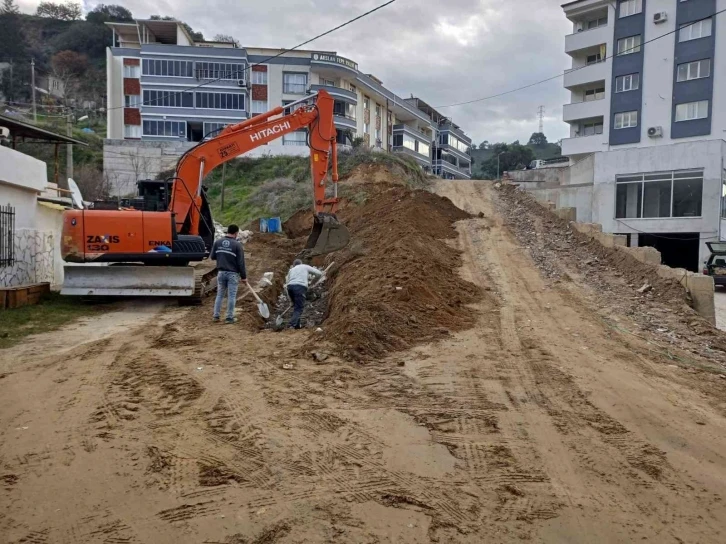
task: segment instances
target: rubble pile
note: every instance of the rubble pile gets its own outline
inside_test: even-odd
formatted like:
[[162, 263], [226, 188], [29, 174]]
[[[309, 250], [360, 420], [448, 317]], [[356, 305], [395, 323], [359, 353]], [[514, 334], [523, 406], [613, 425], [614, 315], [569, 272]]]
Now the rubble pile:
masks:
[[726, 334], [714, 328], [690, 307], [688, 294], [678, 281], [659, 277], [652, 266], [642, 263], [626, 253], [615, 248], [609, 248], [570, 227], [567, 221], [559, 218], [537, 202], [533, 196], [513, 185], [503, 184], [498, 189], [500, 208], [509, 229], [529, 252], [543, 275], [556, 283], [572, 281], [573, 277], [590, 288], [590, 292], [596, 297], [600, 306], [609, 308], [613, 321], [617, 323], [619, 314], [628, 316], [659, 345], [679, 347], [686, 351], [726, 364]]

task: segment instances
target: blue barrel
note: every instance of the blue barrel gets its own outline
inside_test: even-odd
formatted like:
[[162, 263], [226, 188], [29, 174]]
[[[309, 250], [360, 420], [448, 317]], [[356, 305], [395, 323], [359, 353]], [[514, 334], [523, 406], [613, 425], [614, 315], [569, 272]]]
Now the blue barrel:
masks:
[[267, 219], [267, 226], [268, 232], [273, 233], [278, 233], [282, 232], [282, 226], [280, 217], [273, 217]]
[[268, 232], [268, 223], [267, 219], [263, 218], [260, 218], [260, 226], [259, 228], [261, 233], [264, 233]]

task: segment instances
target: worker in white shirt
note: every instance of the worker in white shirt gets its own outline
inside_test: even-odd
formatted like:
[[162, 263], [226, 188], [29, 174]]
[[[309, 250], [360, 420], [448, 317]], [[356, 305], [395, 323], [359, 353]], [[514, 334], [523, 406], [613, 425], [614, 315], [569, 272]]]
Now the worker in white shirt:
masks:
[[303, 264], [301, 260], [296, 259], [293, 264], [287, 275], [286, 281], [287, 293], [294, 306], [293, 314], [288, 328], [300, 329], [300, 319], [303, 311], [309, 284], [309, 276], [320, 277], [324, 273], [313, 267]]

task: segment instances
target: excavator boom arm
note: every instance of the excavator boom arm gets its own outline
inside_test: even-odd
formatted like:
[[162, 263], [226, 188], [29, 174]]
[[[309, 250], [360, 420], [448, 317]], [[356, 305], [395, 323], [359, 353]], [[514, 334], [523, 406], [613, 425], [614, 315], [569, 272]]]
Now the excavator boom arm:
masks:
[[307, 128], [310, 151], [315, 214], [334, 214], [338, 205], [337, 190], [333, 198], [326, 198], [326, 177], [332, 157], [332, 183], [338, 182], [336, 134], [334, 126], [333, 108], [334, 100], [326, 91], [322, 90], [316, 94], [299, 102], [315, 99], [312, 103], [303, 105], [291, 113], [276, 118], [286, 110], [280, 107], [235, 125], [228, 126], [217, 136], [203, 142], [186, 153], [178, 163], [172, 193], [171, 210], [174, 214], [177, 232], [194, 235], [199, 233], [202, 182], [206, 175], [219, 165], [247, 152], [297, 130]]

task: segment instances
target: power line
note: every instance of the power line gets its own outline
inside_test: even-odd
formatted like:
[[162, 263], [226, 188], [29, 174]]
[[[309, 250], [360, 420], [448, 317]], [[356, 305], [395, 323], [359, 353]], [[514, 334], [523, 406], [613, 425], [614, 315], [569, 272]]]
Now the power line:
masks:
[[[570, 73], [587, 68], [589, 64], [581, 67], [572, 69], [566, 72], [561, 72], [554, 76], [526, 85], [496, 94], [463, 102], [437, 106], [432, 106], [436, 109], [439, 109], [465, 105], [485, 101], [514, 93], [523, 90], [563, 77], [565, 73]], [[612, 54], [606, 57], [600, 62], [604, 62], [619, 55], [625, 54], [644, 47], [648, 44], [673, 34], [682, 29], [678, 27], [673, 30], [617, 54]], [[690, 22], [686, 27], [708, 19], [715, 18], [716, 16], [726, 12], [726, 8], [706, 17]]]
[[[266, 63], [287, 53], [293, 51], [318, 39], [334, 32], [394, 3], [397, 0], [390, 0], [341, 24], [301, 43], [291, 48], [283, 50], [279, 53], [257, 63], [249, 65], [243, 70], [239, 72], [243, 74], [252, 68]], [[219, 77], [202, 83], [198, 85], [177, 91], [171, 91], [152, 100], [142, 102], [138, 105], [148, 105], [154, 103], [163, 98], [173, 95], [191, 91], [202, 87], [223, 79], [223, 75]], [[112, 108], [108, 108], [107, 111], [126, 108], [124, 105]]]

